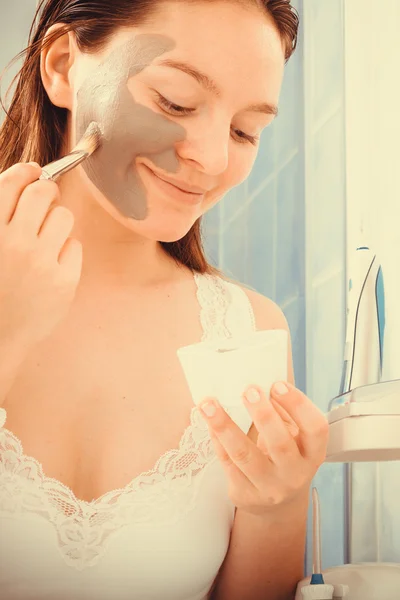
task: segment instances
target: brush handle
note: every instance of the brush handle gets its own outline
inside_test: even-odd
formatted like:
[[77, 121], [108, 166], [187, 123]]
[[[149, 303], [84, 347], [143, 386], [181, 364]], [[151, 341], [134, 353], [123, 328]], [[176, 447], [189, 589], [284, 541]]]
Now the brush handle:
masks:
[[75, 167], [81, 163], [89, 156], [88, 152], [80, 151], [72, 151], [72, 152], [58, 160], [54, 161], [43, 167], [41, 177], [38, 179], [43, 180], [48, 180], [55, 181], [62, 175], [71, 170]]
[[320, 574], [322, 570], [321, 559], [321, 540], [320, 533], [321, 529], [320, 518], [320, 508], [319, 497], [317, 489], [314, 487], [312, 490], [312, 498], [313, 520], [313, 526], [312, 530], [313, 538], [313, 574]]

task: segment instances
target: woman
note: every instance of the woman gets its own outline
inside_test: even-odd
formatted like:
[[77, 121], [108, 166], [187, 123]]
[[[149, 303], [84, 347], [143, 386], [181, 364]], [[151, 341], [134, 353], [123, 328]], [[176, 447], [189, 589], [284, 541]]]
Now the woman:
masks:
[[[291, 357], [288, 382], [277, 382], [268, 399], [256, 386], [244, 391], [241, 421], [235, 423], [216, 399], [205, 399], [200, 411], [194, 407], [176, 356], [177, 348], [205, 339], [230, 336], [258, 329], [288, 329], [282, 313], [270, 300], [223, 279], [205, 262], [199, 232], [200, 217], [248, 175], [256, 158], [259, 134], [275, 118], [285, 61], [295, 46], [298, 22], [288, 0], [153, 2], [146, 0], [45, 0], [0, 138], [0, 263], [0, 370], [4, 427], [0, 434], [0, 596], [8, 600], [51, 599], [251, 600], [291, 598], [302, 575], [309, 485], [325, 455], [328, 423], [315, 406], [294, 386]], [[102, 121], [104, 144], [89, 162], [64, 176], [59, 184], [38, 180], [43, 166], [75, 145], [90, 120]], [[242, 425], [250, 414], [252, 427]]]

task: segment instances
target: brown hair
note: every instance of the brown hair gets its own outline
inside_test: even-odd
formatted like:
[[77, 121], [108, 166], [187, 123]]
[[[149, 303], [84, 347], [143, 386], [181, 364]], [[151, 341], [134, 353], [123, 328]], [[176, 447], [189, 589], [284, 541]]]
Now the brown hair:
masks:
[[[79, 49], [87, 53], [99, 51], [106, 43], [109, 37], [117, 28], [131, 23], [135, 25], [145, 22], [158, 4], [149, 0], [78, 0], [41, 0], [30, 33], [28, 47], [17, 58], [25, 56], [23, 65], [15, 80], [16, 86], [8, 111], [2, 106], [6, 113], [6, 118], [0, 130], [0, 173], [18, 162], [35, 161], [42, 165], [51, 162], [60, 156], [67, 123], [67, 111], [53, 105], [50, 101], [43, 86], [40, 73], [40, 56], [43, 46], [48, 46], [57, 38], [69, 31], [74, 31]], [[201, 219], [198, 219], [184, 238], [175, 242], [162, 244], [166, 251], [178, 262], [200, 273], [212, 272], [215, 270], [207, 261], [204, 253], [201, 236]], [[273, 19], [282, 39], [285, 49], [285, 57], [287, 61], [296, 47], [299, 19], [289, 0], [253, 0], [254, 3], [265, 9]], [[47, 30], [56, 23], [64, 24], [55, 33], [43, 42]]]

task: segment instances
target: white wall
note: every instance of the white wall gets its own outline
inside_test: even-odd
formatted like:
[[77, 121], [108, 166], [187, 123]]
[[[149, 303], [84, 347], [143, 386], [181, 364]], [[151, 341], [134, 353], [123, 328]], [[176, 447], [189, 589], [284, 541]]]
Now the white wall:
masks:
[[[386, 339], [384, 351], [384, 379], [400, 378], [400, 355], [398, 341], [400, 337], [400, 279], [399, 275], [400, 243], [400, 43], [398, 27], [400, 20], [400, 0], [345, 0], [346, 112], [347, 195], [348, 261], [359, 242], [370, 245], [380, 256], [385, 283], [386, 301]], [[352, 560], [400, 562], [400, 514], [398, 509], [400, 493], [400, 463], [384, 464], [358, 466], [353, 496], [354, 508], [355, 547]]]

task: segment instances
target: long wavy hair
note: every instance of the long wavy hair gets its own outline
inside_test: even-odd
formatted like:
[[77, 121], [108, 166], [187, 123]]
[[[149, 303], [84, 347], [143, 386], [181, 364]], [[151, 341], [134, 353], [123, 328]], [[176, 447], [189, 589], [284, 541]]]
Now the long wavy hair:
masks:
[[[6, 115], [0, 130], [0, 173], [18, 162], [34, 161], [40, 164], [46, 164], [60, 157], [67, 124], [67, 110], [55, 106], [50, 102], [43, 85], [40, 72], [40, 57], [43, 47], [49, 46], [59, 37], [70, 31], [75, 33], [78, 47], [82, 52], [95, 53], [105, 46], [109, 38], [119, 27], [136, 26], [144, 23], [161, 1], [147, 0], [42, 0], [39, 4], [30, 32], [28, 47], [13, 60], [24, 58], [22, 67], [12, 83], [14, 92], [8, 109], [1, 103]], [[198, 219], [187, 234], [181, 240], [169, 243], [162, 242], [165, 251], [178, 262], [199, 273], [211, 273], [216, 270], [207, 262], [202, 242], [201, 229], [201, 219]], [[271, 16], [284, 44], [286, 61], [292, 55], [297, 43], [299, 19], [289, 0], [247, 0], [246, 4], [251, 1]], [[44, 40], [46, 32], [54, 24], [63, 24], [53, 35]]]

